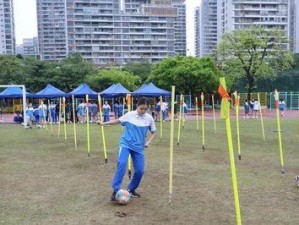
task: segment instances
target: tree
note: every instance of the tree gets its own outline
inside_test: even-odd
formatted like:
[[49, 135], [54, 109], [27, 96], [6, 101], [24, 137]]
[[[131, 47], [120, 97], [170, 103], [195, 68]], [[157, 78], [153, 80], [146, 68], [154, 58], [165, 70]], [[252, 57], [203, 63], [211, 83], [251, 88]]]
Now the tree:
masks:
[[34, 59], [30, 61], [29, 59], [23, 59], [28, 61], [26, 62], [27, 68], [26, 73], [27, 75], [26, 80], [26, 84], [33, 92], [39, 91], [45, 87], [49, 83], [62, 90], [62, 91], [69, 92], [84, 82], [86, 76], [92, 74], [96, 74], [96, 69], [89, 63], [83, 60], [83, 58], [78, 54], [76, 53], [71, 55], [65, 59], [59, 62], [39, 61]]
[[62, 90], [66, 92], [70, 92], [81, 84], [85, 82], [85, 78], [90, 75], [95, 74], [96, 74], [96, 68], [90, 63], [84, 60], [80, 54], [79, 53], [75, 53], [68, 56], [68, 57], [57, 64], [56, 67], [51, 67], [51, 69], [50, 73], [53, 74], [51, 81], [52, 84], [58, 87]]
[[110, 86], [110, 85], [118, 83], [122, 84], [127, 89], [132, 91], [136, 89], [140, 84], [140, 79], [139, 77], [128, 72], [117, 69], [103, 69], [98, 72], [98, 74], [95, 74], [87, 76], [85, 80], [90, 86], [92, 88], [97, 91], [102, 91]]
[[248, 30], [238, 30], [224, 34], [221, 42], [217, 48], [217, 59], [220, 66], [224, 71], [228, 79], [234, 80], [245, 76], [247, 83], [247, 91], [249, 95], [255, 87], [257, 80], [263, 78], [272, 78], [276, 76], [278, 72], [291, 68], [293, 61], [293, 54], [287, 50], [286, 51], [287, 41], [284, 36], [284, 32], [279, 30], [267, 30], [259, 26], [254, 26]]
[[152, 69], [152, 65], [147, 61], [143, 61], [145, 62], [138, 63], [130, 62], [126, 64], [123, 68], [123, 70], [128, 72], [132, 74], [140, 77], [141, 79], [141, 83], [144, 83], [148, 77], [151, 73]]
[[177, 56], [173, 58], [166, 58], [154, 65], [152, 72], [147, 81], [151, 81], [160, 87], [165, 89], [170, 90], [172, 85], [176, 85], [176, 91], [179, 93], [188, 93], [195, 94], [201, 92], [208, 92], [212, 93], [217, 89], [219, 81], [220, 73], [216, 66], [211, 58], [201, 58], [189, 57]]
[[24, 84], [25, 80], [25, 74], [23, 69], [24, 63], [23, 65], [22, 60], [14, 56], [0, 56], [0, 69], [1, 67], [0, 74], [0, 83], [3, 84]]

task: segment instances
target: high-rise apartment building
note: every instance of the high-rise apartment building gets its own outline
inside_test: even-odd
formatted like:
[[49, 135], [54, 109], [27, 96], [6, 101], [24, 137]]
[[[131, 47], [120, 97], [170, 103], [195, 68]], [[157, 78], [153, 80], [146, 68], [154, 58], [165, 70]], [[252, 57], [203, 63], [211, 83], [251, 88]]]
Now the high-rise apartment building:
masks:
[[248, 29], [253, 25], [260, 25], [267, 29], [276, 29], [284, 31], [285, 36], [291, 42], [286, 47], [292, 51], [296, 52], [296, 48], [298, 41], [297, 41], [299, 34], [298, 28], [299, 24], [297, 19], [298, 11], [295, 14], [296, 5], [296, 1], [292, 0], [215, 0], [202, 0], [200, 7], [199, 18], [197, 21], [199, 28], [199, 56], [205, 56], [211, 54], [221, 40], [222, 37], [225, 32], [230, 32], [234, 30]]
[[11, 54], [15, 54], [16, 50], [15, 41], [15, 32], [14, 17], [13, 0], [0, 0], [0, 54], [6, 54], [10, 55]]
[[293, 28], [294, 26], [294, 51], [295, 53], [299, 53], [299, 3], [298, 1], [294, 1], [294, 20], [293, 18], [294, 23]]
[[194, 30], [195, 34], [194, 32], [195, 40], [195, 55], [196, 57], [200, 57], [200, 32], [199, 34], [200, 30], [200, 7], [195, 7], [194, 12]]
[[23, 39], [23, 43], [19, 45], [17, 45], [16, 53], [25, 56], [30, 56], [34, 57], [39, 58], [38, 48], [39, 50], [38, 42], [38, 38], [36, 37], [32, 38], [25, 38]]
[[[284, 31], [286, 37], [291, 41], [292, 43], [293, 39], [292, 35], [294, 27], [292, 24], [293, 9], [294, 11], [293, 4], [294, 0], [253, 0], [249, 1], [239, 0], [222, 0], [218, 2], [218, 41], [219, 41], [224, 32], [228, 32], [233, 30], [246, 29], [250, 28], [253, 25], [258, 25], [262, 26], [267, 29], [276, 29]], [[288, 45], [287, 48], [293, 51], [292, 45]]]
[[90, 0], [54, 0], [48, 1], [46, 5], [44, 0], [37, 0], [38, 12], [38, 28], [40, 47], [40, 53], [43, 60], [59, 60], [66, 57], [70, 53], [77, 52], [81, 53], [84, 58], [98, 65], [122, 65], [132, 61], [143, 61], [156, 62], [166, 57], [175, 55], [175, 25], [177, 14], [177, 8], [173, 6], [171, 0], [165, 0], [161, 1], [157, 0]]
[[217, 32], [217, 0], [202, 0], [200, 9], [199, 18], [199, 24], [200, 22], [199, 31], [199, 41], [200, 39], [199, 48], [199, 56], [201, 57], [206, 56], [212, 54], [212, 53], [217, 45], [217, 37], [218, 39]]
[[67, 44], [66, 31], [66, 0], [36, 0], [37, 10], [38, 35], [40, 55], [42, 60], [60, 60], [66, 57], [68, 52]]
[[186, 54], [186, 9], [185, 0], [172, 0], [172, 5], [177, 8], [177, 16], [175, 19], [175, 54], [181, 55], [185, 56]]

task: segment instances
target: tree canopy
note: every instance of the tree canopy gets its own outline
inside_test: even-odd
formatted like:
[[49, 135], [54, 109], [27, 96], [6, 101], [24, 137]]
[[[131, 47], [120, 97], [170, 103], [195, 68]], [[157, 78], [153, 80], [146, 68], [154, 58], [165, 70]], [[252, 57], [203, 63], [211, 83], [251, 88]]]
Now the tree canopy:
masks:
[[132, 91], [139, 87], [140, 83], [140, 78], [137, 76], [130, 73], [126, 71], [123, 71], [119, 69], [102, 69], [104, 70], [100, 70], [97, 74], [92, 74], [86, 77], [86, 81], [90, 86], [92, 88], [96, 91], [102, 91], [108, 87], [112, 84], [120, 83], [121, 84], [129, 90]]
[[247, 81], [247, 88], [248, 94], [252, 92], [256, 86], [256, 81], [262, 78], [273, 78], [280, 72], [291, 68], [293, 63], [293, 54], [287, 50], [288, 42], [284, 36], [283, 31], [270, 29], [265, 29], [259, 26], [254, 26], [248, 30], [238, 30], [224, 34], [221, 42], [217, 48], [217, 55], [218, 65], [222, 68], [229, 80], [233, 81], [238, 78], [245, 77]]
[[152, 65], [147, 61], [146, 61], [139, 63], [135, 63], [131, 62], [127, 63], [123, 68], [123, 70], [128, 72], [141, 78], [141, 83], [144, 83], [147, 79], [149, 75], [150, 75], [152, 70]]
[[203, 58], [187, 57], [177, 56], [173, 58], [166, 58], [154, 65], [152, 72], [147, 81], [149, 82], [151, 81], [160, 87], [169, 90], [173, 84], [176, 86], [176, 92], [183, 93], [189, 93], [194, 95], [200, 92], [209, 92], [211, 93], [217, 90], [219, 82], [220, 73], [216, 66], [211, 58]]

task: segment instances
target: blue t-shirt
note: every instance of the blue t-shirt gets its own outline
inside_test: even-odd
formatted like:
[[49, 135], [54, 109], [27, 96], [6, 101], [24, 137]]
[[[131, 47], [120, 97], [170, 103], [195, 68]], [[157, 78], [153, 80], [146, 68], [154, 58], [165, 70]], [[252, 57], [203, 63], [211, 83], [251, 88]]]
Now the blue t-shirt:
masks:
[[152, 117], [152, 116], [147, 113], [141, 116], [138, 114], [137, 110], [126, 113], [124, 116], [123, 116], [119, 118], [120, 123], [121, 121], [122, 126], [126, 126], [125, 127], [124, 131], [120, 140], [120, 147], [124, 147], [143, 154], [144, 152], [144, 148], [146, 136], [148, 131], [152, 132], [153, 134], [156, 130], [155, 123]]
[[28, 107], [27, 109], [26, 107], [26, 116], [30, 118], [34, 117], [33, 116], [34, 110], [32, 107]]
[[110, 107], [107, 103], [107, 105], [104, 104], [102, 108], [103, 110], [103, 115], [107, 116], [108, 114], [109, 116], [110, 111]]

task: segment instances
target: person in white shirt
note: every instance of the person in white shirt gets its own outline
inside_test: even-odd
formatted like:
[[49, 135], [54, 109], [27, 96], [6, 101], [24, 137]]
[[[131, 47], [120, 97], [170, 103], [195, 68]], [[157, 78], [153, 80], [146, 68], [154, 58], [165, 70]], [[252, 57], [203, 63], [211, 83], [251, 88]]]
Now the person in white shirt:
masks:
[[253, 118], [258, 118], [259, 103], [256, 98], [255, 100], [254, 98], [253, 107], [254, 114]]

